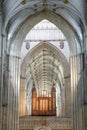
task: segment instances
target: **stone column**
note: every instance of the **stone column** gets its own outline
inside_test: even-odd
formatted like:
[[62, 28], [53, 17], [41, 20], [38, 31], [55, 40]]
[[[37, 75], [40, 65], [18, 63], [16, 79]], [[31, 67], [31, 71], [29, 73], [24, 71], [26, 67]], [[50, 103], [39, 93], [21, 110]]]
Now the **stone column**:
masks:
[[19, 57], [15, 57], [15, 83], [16, 81], [15, 87], [15, 91], [16, 89], [15, 94], [15, 107], [16, 105], [15, 113], [16, 117], [15, 115], [15, 123], [16, 129], [14, 130], [19, 130], [19, 105], [20, 91], [20, 58]]
[[59, 117], [64, 116], [62, 112], [62, 107], [61, 94], [60, 87], [57, 83], [56, 86], [56, 116], [61, 116]]
[[69, 75], [65, 77], [64, 76], [65, 84], [64, 82], [65, 86], [65, 114], [67, 117], [71, 117], [71, 93], [70, 80], [70, 75]]
[[84, 83], [85, 89], [84, 93], [85, 93], [84, 106], [85, 113], [84, 118], [85, 130], [87, 130], [87, 26], [86, 29], [86, 33], [85, 37], [86, 45], [86, 49], [85, 62], [84, 60], [85, 64], [85, 68], [84, 71], [85, 71], [84, 75], [85, 79]]
[[32, 92], [33, 84], [31, 79], [28, 80], [28, 82], [26, 78], [26, 106], [27, 110], [26, 108], [26, 114], [31, 115], [32, 113]]
[[1, 49], [2, 51], [2, 39], [1, 30], [2, 24], [1, 11], [0, 14], [0, 123], [1, 121], [0, 126], [0, 130], [2, 130], [2, 66], [1, 61], [2, 61], [1, 57], [2, 59]]
[[14, 123], [15, 109], [15, 103], [14, 99], [15, 95], [15, 89], [14, 85], [15, 87], [14, 82], [14, 78], [13, 80], [14, 74], [14, 70], [13, 72], [14, 68], [14, 64], [13, 57], [9, 56], [8, 55], [9, 59], [9, 66], [8, 64], [9, 69], [9, 73], [8, 86], [8, 112], [7, 110], [8, 122], [7, 120], [8, 128], [7, 126], [8, 129], [6, 130], [10, 130], [10, 129], [14, 130], [14, 125], [15, 127]]
[[79, 55], [72, 56], [70, 57], [71, 69], [71, 95], [72, 103], [71, 101], [72, 105], [72, 110], [73, 126], [73, 130], [84, 130], [83, 120], [84, 116], [84, 104], [83, 106], [84, 100], [84, 91], [83, 76], [84, 78], [83, 73], [83, 68], [84, 70], [83, 65], [83, 61], [84, 55], [82, 54], [77, 54]]
[[[2, 96], [2, 130], [8, 129], [7, 128], [7, 122], [8, 118], [7, 114], [8, 106], [8, 75], [9, 75], [7, 70], [4, 70], [3, 75], [3, 83]], [[5, 67], [5, 69], [6, 69], [6, 68]]]
[[8, 129], [6, 130], [12, 130], [10, 129], [15, 130], [19, 130], [19, 102], [20, 92], [19, 94], [20, 90], [20, 59], [19, 57], [11, 56], [9, 58], [9, 72], [10, 70], [9, 77], [9, 81], [8, 94], [9, 92], [8, 97], [8, 102], [9, 100], [8, 105], [8, 114], [7, 112], [8, 116]]
[[20, 82], [20, 107], [19, 105], [20, 109], [20, 116], [24, 116], [25, 114], [25, 108], [26, 104], [25, 106], [26, 101], [25, 88], [25, 77], [22, 77], [21, 75]]
[[7, 128], [7, 114], [8, 100], [8, 70], [7, 66], [8, 62], [7, 64], [8, 60], [6, 53], [6, 36], [2, 34], [2, 40], [1, 49], [2, 47], [1, 51], [2, 49], [1, 54], [1, 75], [2, 73], [1, 78], [1, 85], [2, 91], [1, 89], [2, 95], [1, 93], [2, 101], [2, 130], [6, 130]]

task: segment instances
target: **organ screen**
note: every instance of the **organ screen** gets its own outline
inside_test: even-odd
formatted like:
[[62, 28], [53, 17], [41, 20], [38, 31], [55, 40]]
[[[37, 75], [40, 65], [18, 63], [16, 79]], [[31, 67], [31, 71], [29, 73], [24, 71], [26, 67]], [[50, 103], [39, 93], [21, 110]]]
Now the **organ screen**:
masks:
[[39, 96], [38, 98], [36, 92], [35, 87], [32, 91], [32, 115], [39, 115], [43, 116], [41, 115], [45, 116], [43, 115], [52, 116], [56, 115], [56, 101], [55, 90], [53, 87], [52, 89], [50, 98], [49, 96]]

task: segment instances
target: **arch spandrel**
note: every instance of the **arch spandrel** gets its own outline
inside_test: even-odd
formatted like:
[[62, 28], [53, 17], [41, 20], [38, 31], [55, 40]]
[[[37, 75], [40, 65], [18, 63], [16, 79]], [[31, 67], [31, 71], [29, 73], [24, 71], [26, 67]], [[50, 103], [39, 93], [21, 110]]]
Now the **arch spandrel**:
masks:
[[24, 39], [27, 34], [29, 31], [30, 29], [31, 31], [32, 27], [42, 20], [45, 19], [49, 20], [51, 22], [57, 26], [64, 34], [66, 37], [69, 44], [70, 50], [70, 54], [73, 55], [74, 55], [81, 52], [81, 47], [79, 41], [78, 43], [78, 39], [73, 28], [73, 27], [70, 26], [61, 16], [57, 15], [52, 12], [46, 11], [47, 12], [43, 12], [37, 13], [31, 16], [23, 22], [21, 26], [18, 29], [16, 34], [14, 35], [13, 35], [12, 39], [9, 43], [8, 48], [9, 46], [8, 53], [11, 53], [13, 55], [20, 56], [21, 47]]

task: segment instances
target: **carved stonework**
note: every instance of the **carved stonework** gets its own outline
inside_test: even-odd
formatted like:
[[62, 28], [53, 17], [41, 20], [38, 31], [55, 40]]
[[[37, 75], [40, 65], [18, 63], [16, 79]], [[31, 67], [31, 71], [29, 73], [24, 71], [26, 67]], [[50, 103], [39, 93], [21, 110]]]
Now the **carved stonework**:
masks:
[[42, 119], [40, 122], [42, 126], [46, 126], [47, 125], [47, 121]]
[[44, 127], [48, 127], [52, 129], [72, 129], [72, 119], [70, 118], [60, 118], [54, 117], [48, 116], [50, 117], [46, 117], [42, 116], [44, 117], [40, 116], [41, 117], [35, 116], [27, 116], [23, 117], [20, 117], [19, 122], [19, 126], [20, 130], [23, 129], [34, 129], [40, 126]]

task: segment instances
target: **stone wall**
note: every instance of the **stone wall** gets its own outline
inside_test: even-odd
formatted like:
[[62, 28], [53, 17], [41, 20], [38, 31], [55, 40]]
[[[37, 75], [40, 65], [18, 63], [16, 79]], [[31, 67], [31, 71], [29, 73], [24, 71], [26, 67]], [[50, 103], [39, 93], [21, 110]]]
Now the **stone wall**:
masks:
[[70, 118], [60, 118], [52, 116], [53, 117], [48, 116], [50, 117], [42, 116], [44, 117], [40, 116], [39, 117], [37, 116], [23, 116], [25, 117], [20, 117], [19, 122], [19, 126], [20, 130], [32, 130], [30, 129], [34, 130], [38, 130], [36, 129], [40, 127], [47, 127], [53, 130], [62, 130], [60, 129], [66, 130], [64, 129], [68, 130], [66, 129], [71, 130], [72, 128], [72, 119]]

